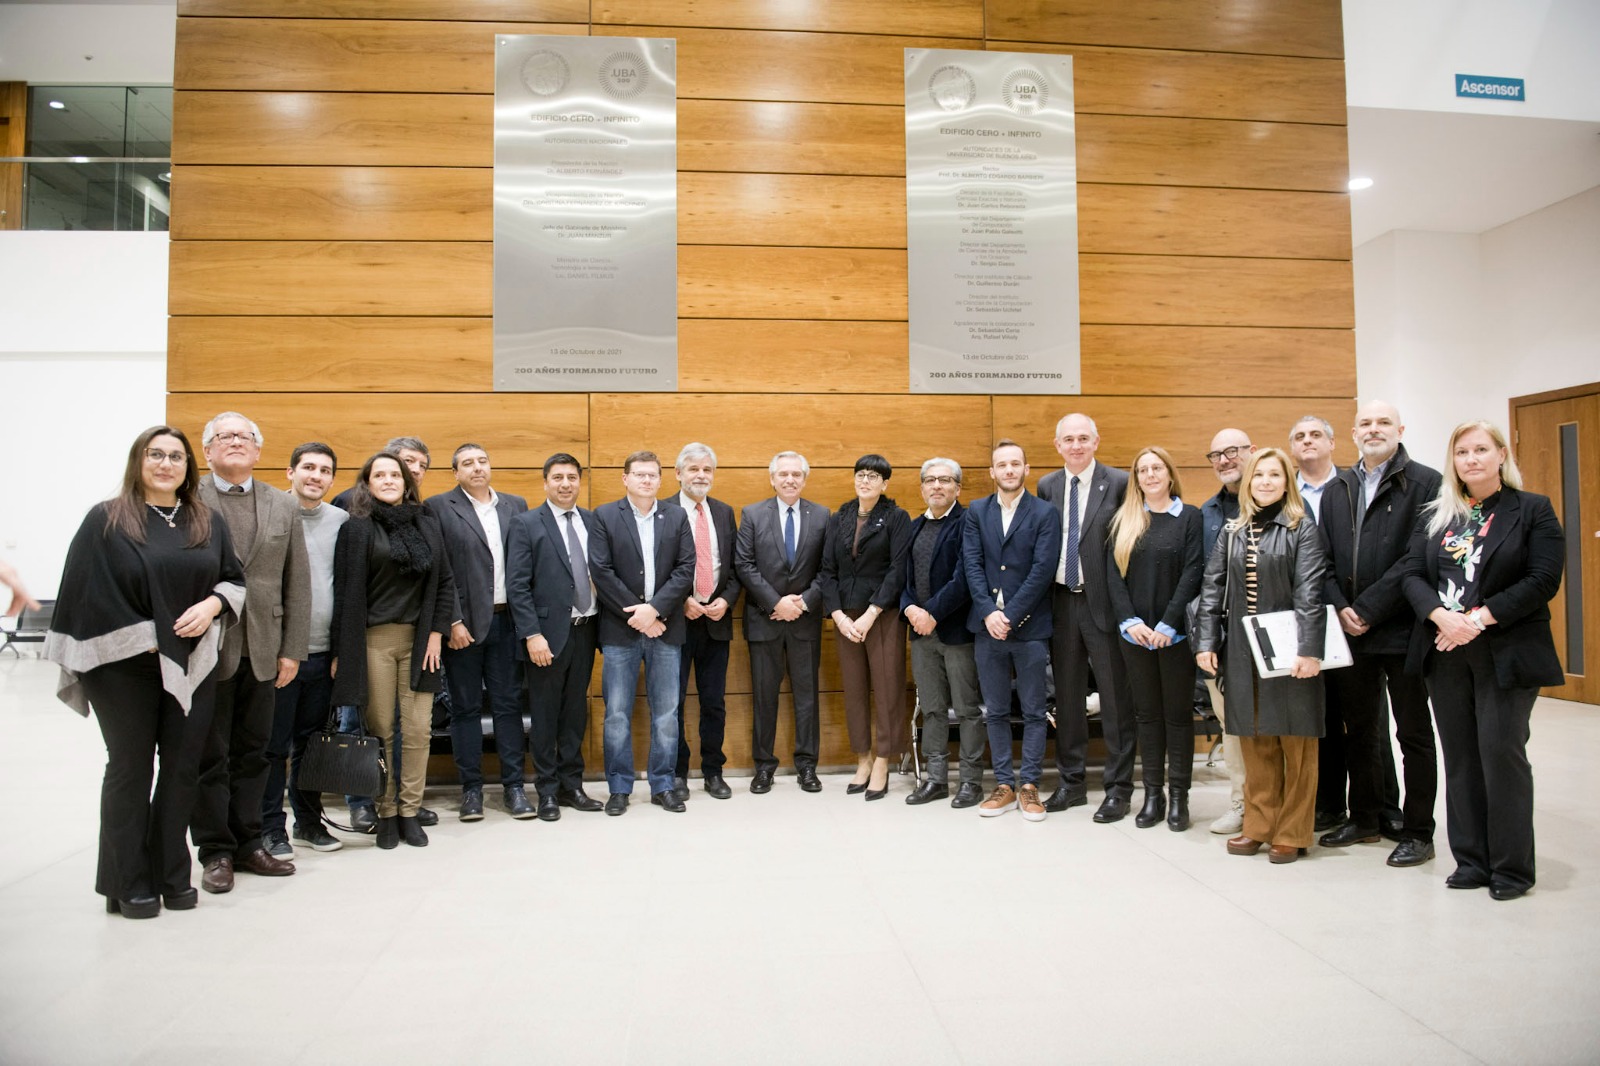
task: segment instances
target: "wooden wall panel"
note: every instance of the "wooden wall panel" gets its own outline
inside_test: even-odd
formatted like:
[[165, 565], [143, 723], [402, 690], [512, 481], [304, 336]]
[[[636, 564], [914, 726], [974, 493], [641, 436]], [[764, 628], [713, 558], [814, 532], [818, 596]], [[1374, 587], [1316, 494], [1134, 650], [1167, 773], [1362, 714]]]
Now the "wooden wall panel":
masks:
[[1297, 259], [1347, 259], [1350, 250], [1349, 203], [1346, 193], [1273, 192], [1254, 189], [1214, 189], [1161, 185], [1108, 185], [1079, 183], [1079, 251], [1085, 253], [1200, 255]]
[[885, 175], [904, 177], [905, 155], [903, 109], [893, 106], [791, 102], [679, 99], [678, 160], [682, 171], [727, 171], [738, 172]]
[[595, 0], [592, 17], [596, 24], [634, 27], [667, 25], [756, 30], [822, 31], [840, 33], [917, 35], [982, 38], [984, 0], [924, 0], [918, 3], [885, 3], [880, 0], [831, 0], [797, 4], [790, 0], [696, 0], [690, 4], [679, 0]]
[[1247, 382], [1250, 393], [1257, 396], [1301, 396], [1311, 382], [1330, 395], [1354, 396], [1356, 383], [1354, 336], [1350, 329], [1095, 325], [1082, 326], [1083, 393], [1093, 395], [1165, 395], [1225, 394]]
[[683, 246], [679, 254], [679, 316], [685, 318], [793, 318], [873, 320], [906, 320], [905, 250]]
[[473, 20], [519, 22], [556, 22], [585, 23], [589, 17], [590, 0], [472, 0], [471, 4], [456, 0], [178, 0], [178, 15], [271, 18], [325, 18], [411, 20]]
[[[1085, 255], [1080, 256], [1080, 312], [1083, 323], [1353, 328], [1353, 294], [1349, 261], [1221, 258], [1139, 255]], [[1226, 302], [1217, 300], [1217, 292], [1227, 292]]]
[[986, 0], [987, 35], [997, 40], [1053, 42], [1341, 58], [1343, 42], [1341, 10], [1337, 0], [1272, 0], [1268, 3], [1241, 3], [1236, 0], [1148, 0], [1110, 5], [1099, 0]]
[[905, 181], [897, 177], [844, 177], [756, 173], [682, 174], [678, 181], [679, 245], [724, 244], [877, 248], [906, 248]]
[[[27, 136], [27, 84], [19, 81], [0, 82], [0, 156], [19, 157], [25, 155]], [[24, 180], [24, 165], [16, 163], [0, 164], [0, 230], [21, 230]]]
[[1347, 188], [1346, 130], [1340, 126], [1135, 116], [1079, 115], [1077, 122], [1078, 177], [1080, 182], [1091, 182], [1341, 192]]

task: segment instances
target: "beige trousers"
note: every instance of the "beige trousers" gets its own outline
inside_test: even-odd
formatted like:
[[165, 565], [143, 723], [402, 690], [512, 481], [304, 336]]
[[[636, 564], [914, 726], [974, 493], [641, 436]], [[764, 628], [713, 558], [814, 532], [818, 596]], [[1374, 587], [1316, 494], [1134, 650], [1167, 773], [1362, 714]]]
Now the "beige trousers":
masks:
[[1243, 836], [1270, 844], [1307, 848], [1313, 843], [1315, 804], [1318, 774], [1318, 739], [1313, 737], [1283, 736], [1238, 737], [1246, 765]]
[[[415, 637], [415, 625], [392, 623], [368, 628], [366, 645], [368, 696], [363, 715], [366, 730], [383, 741], [389, 773], [384, 795], [376, 798], [375, 806], [378, 817], [416, 816], [422, 803], [430, 747], [433, 695], [414, 691], [410, 687], [412, 650]], [[400, 713], [400, 743], [404, 749], [397, 762], [394, 722], [397, 699]]]
[[1213, 712], [1224, 729], [1222, 741], [1225, 764], [1230, 781], [1230, 800], [1235, 803], [1242, 803], [1244, 799], [1245, 777], [1244, 757], [1239, 749], [1239, 738], [1226, 733], [1224, 698], [1220, 689], [1215, 680], [1207, 678], [1205, 682], [1208, 691]]

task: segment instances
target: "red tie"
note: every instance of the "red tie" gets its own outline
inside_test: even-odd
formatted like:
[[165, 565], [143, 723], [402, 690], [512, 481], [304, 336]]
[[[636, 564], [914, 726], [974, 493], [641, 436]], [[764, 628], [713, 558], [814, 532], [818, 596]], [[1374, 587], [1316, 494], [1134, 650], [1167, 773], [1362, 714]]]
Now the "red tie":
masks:
[[702, 601], [708, 601], [714, 591], [710, 528], [707, 513], [707, 506], [703, 501], [697, 505], [694, 532], [696, 562], [695, 567], [694, 590], [696, 598]]

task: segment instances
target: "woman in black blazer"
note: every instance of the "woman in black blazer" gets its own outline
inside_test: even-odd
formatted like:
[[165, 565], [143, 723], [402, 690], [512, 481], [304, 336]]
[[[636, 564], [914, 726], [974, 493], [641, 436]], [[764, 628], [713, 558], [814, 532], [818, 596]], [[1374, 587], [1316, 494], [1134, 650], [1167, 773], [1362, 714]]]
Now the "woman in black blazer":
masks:
[[1404, 592], [1424, 624], [1412, 637], [1407, 669], [1425, 672], [1445, 762], [1448, 838], [1458, 867], [1445, 881], [1451, 889], [1487, 887], [1495, 900], [1521, 897], [1534, 884], [1533, 781], [1526, 750], [1531, 712], [1541, 686], [1564, 684], [1565, 675], [1551, 636], [1549, 602], [1559, 590], [1566, 540], [1548, 497], [1520, 491], [1520, 475], [1502, 432], [1491, 423], [1476, 421], [1459, 424], [1450, 437], [1447, 469], [1437, 497], [1418, 524], [1406, 563]]
[[[440, 689], [441, 644], [455, 619], [455, 587], [438, 520], [422, 508], [414, 479], [398, 452], [380, 452], [365, 462], [350, 500], [350, 519], [339, 529], [334, 562], [335, 597], [332, 642], [335, 706], [362, 705], [365, 730], [383, 740], [389, 773], [383, 796], [377, 798], [377, 846], [392, 850], [402, 839], [410, 846], [426, 846], [428, 839], [418, 819], [424, 789], [431, 735], [432, 695]], [[400, 774], [396, 774], [396, 743], [393, 720], [397, 701], [400, 709]]]
[[908, 514], [883, 493], [893, 469], [884, 457], [871, 453], [860, 458], [854, 466], [856, 497], [831, 514], [826, 528], [821, 573], [824, 604], [835, 624], [850, 743], [860, 762], [846, 793], [865, 792], [867, 801], [882, 799], [888, 792], [889, 759], [909, 750], [905, 701], [906, 624], [898, 609], [904, 582], [905, 557], [910, 545], [910, 520]]

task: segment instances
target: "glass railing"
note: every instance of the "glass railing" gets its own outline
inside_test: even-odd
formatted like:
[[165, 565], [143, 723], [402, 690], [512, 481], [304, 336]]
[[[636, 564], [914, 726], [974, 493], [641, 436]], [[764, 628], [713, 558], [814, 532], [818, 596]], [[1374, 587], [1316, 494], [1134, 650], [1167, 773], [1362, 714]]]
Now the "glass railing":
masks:
[[0, 166], [20, 167], [22, 189], [20, 230], [164, 231], [169, 229], [171, 161], [165, 158], [103, 156], [30, 156], [0, 158]]

